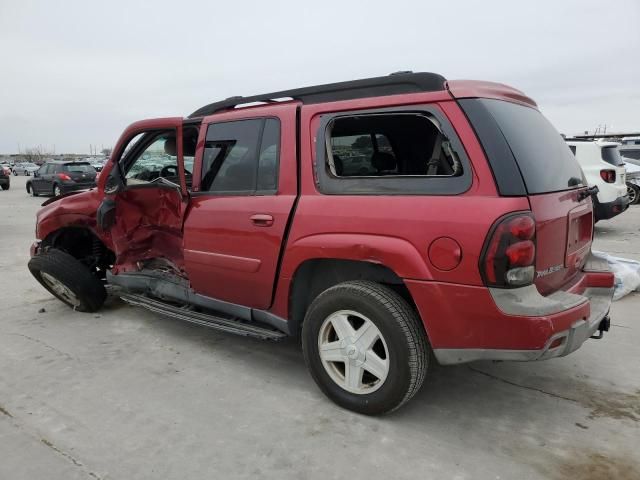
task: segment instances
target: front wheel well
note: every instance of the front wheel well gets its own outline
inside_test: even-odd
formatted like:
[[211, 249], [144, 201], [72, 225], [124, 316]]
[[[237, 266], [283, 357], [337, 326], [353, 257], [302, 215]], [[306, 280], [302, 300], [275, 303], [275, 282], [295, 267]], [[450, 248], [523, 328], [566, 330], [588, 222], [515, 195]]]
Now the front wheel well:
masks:
[[91, 271], [98, 272], [103, 272], [111, 268], [115, 260], [115, 255], [89, 228], [81, 227], [65, 227], [50, 233], [42, 242], [43, 249], [55, 248], [69, 254], [88, 267]]
[[395, 291], [401, 296], [418, 312], [408, 289], [401, 278], [387, 266], [370, 262], [339, 259], [312, 259], [304, 262], [298, 267], [294, 275], [290, 289], [289, 306], [289, 320], [292, 326], [292, 332], [299, 333], [307, 310], [312, 301], [321, 293], [327, 289], [342, 282], [357, 280], [368, 280], [385, 285]]

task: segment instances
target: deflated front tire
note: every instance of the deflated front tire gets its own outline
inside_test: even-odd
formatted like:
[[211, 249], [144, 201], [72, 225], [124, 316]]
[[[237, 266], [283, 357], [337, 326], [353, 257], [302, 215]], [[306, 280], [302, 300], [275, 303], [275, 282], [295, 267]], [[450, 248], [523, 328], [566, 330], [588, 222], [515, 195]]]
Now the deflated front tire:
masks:
[[68, 253], [55, 249], [51, 249], [31, 258], [28, 264], [29, 270], [39, 283], [57, 298], [76, 310], [83, 312], [95, 312], [103, 305], [107, 295], [103, 282], [93, 275], [89, 269], [79, 261]]

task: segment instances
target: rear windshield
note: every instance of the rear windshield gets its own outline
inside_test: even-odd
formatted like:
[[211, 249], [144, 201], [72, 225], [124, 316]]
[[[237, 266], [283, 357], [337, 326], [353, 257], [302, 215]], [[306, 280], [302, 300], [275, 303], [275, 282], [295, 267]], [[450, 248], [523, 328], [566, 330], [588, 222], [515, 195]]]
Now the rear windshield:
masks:
[[76, 164], [67, 164], [63, 166], [63, 171], [77, 173], [91, 173], [95, 172], [94, 167], [89, 164], [83, 164], [80, 163]]
[[579, 164], [561, 136], [547, 119], [536, 109], [500, 100], [481, 99], [477, 101], [482, 103], [494, 119], [503, 135], [515, 159], [529, 194], [535, 194], [566, 190], [584, 186], [584, 178]]
[[602, 160], [614, 166], [623, 166], [624, 162], [621, 157], [617, 147], [615, 146], [611, 146], [607, 147], [602, 147], [601, 152]]

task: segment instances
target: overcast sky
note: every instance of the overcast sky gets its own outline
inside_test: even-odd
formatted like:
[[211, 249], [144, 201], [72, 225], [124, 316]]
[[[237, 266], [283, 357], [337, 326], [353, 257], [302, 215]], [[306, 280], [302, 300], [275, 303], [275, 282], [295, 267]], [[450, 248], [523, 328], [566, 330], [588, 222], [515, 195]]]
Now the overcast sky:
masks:
[[437, 1], [416, 0], [356, 1], [202, 1], [61, 1], [0, 0], [0, 154], [39, 145], [57, 152], [89, 152], [89, 145], [113, 146], [123, 128], [135, 120], [160, 116], [186, 115], [215, 99], [386, 74], [398, 70], [435, 71], [450, 79], [467, 78], [505, 82], [528, 93], [561, 132], [573, 134], [605, 124], [616, 130], [640, 130], [640, 0], [627, 0]]

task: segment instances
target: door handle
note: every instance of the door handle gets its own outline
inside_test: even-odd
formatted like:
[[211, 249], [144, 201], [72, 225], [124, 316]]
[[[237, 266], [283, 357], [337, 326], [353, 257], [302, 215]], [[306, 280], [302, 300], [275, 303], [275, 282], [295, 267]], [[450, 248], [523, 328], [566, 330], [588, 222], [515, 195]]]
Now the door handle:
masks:
[[255, 214], [250, 217], [250, 219], [254, 225], [259, 226], [265, 227], [272, 226], [274, 221], [273, 216], [268, 214]]

